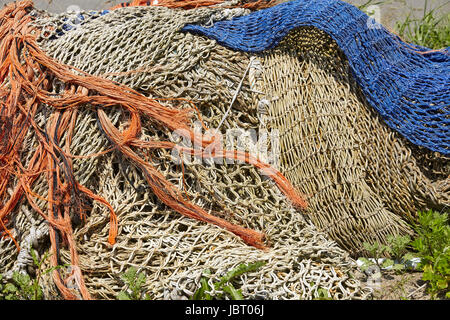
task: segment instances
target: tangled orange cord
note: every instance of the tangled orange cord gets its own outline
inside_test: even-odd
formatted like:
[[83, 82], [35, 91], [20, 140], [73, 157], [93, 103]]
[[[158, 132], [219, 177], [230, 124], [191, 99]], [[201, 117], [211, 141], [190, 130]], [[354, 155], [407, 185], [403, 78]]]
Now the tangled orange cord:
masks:
[[[136, 153], [135, 149], [180, 148], [170, 141], [143, 141], [138, 138], [141, 131], [141, 117], [146, 117], [172, 130], [182, 129], [190, 140], [199, 139], [189, 123], [194, 110], [168, 108], [132, 89], [103, 78], [90, 75], [79, 70], [74, 74], [74, 68], [60, 63], [46, 55], [37, 45], [35, 27], [29, 26], [33, 18], [29, 14], [33, 7], [32, 0], [25, 0], [6, 5], [0, 12], [0, 233], [15, 239], [8, 229], [9, 216], [23, 197], [49, 224], [52, 257], [50, 262], [55, 268], [58, 264], [58, 248], [61, 243], [69, 248], [72, 267], [71, 272], [64, 280], [58, 270], [53, 271], [54, 282], [65, 299], [78, 299], [77, 293], [67, 286], [67, 281], [75, 279], [82, 299], [91, 299], [78, 264], [78, 257], [72, 229], [71, 215], [76, 214], [84, 220], [86, 216], [86, 199], [102, 202], [110, 211], [110, 228], [108, 242], [113, 246], [118, 230], [118, 222], [113, 208], [107, 201], [78, 182], [74, 177], [72, 161], [77, 156], [70, 153], [70, 147], [77, 118], [78, 108], [88, 104], [95, 107], [102, 131], [113, 146], [103, 154], [116, 149], [141, 170], [153, 192], [164, 204], [185, 216], [216, 225], [234, 233], [250, 245], [267, 250], [262, 233], [236, 225], [210, 214], [183, 197], [183, 193], [166, 179], [155, 167]], [[282, 174], [247, 153], [227, 150], [215, 153], [211, 156], [238, 159], [260, 168], [273, 179], [283, 193], [299, 208], [306, 208], [306, 203]], [[130, 113], [129, 127], [121, 132], [112, 123], [103, 109], [119, 105]], [[28, 164], [24, 164], [21, 151], [26, 135], [31, 129], [39, 143]], [[39, 108], [43, 103], [53, 108], [45, 127], [40, 127], [34, 120]], [[44, 197], [32, 191], [33, 184], [41, 175], [45, 175], [48, 185], [48, 196]], [[65, 89], [58, 97], [51, 93], [51, 79], [57, 79], [65, 83]], [[208, 147], [213, 142], [201, 137], [202, 150], [186, 149], [181, 150], [193, 154], [210, 154]], [[48, 202], [47, 211], [43, 212], [37, 204], [35, 199], [43, 199]], [[221, 1], [185, 1], [201, 5]], [[59, 147], [65, 133], [65, 148]], [[13, 187], [12, 194], [6, 191]], [[178, 1], [167, 1], [174, 4]]]

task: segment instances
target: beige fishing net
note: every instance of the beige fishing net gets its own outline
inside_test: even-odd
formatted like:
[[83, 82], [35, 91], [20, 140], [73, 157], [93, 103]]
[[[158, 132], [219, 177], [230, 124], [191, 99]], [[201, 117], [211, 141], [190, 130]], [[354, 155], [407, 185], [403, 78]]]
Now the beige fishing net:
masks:
[[[167, 208], [153, 195], [141, 173], [117, 152], [110, 152], [98, 157], [74, 159], [74, 172], [77, 180], [106, 199], [117, 213], [119, 229], [116, 245], [108, 245], [109, 212], [101, 203], [86, 203], [93, 208], [85, 221], [74, 220], [74, 236], [86, 285], [94, 299], [114, 299], [125, 286], [119, 276], [133, 265], [148, 276], [145, 288], [153, 299], [186, 299], [194, 293], [205, 270], [210, 270], [209, 281], [214, 281], [239, 264], [260, 261], [267, 262], [260, 270], [242, 275], [238, 281], [245, 298], [286, 299], [310, 299], [316, 297], [318, 288], [326, 288], [334, 299], [368, 299], [372, 290], [354, 278], [356, 266], [349, 254], [363, 254], [362, 241], [385, 240], [387, 235], [412, 233], [404, 219], [423, 207], [441, 208], [448, 204], [448, 160], [412, 147], [385, 126], [365, 102], [351, 76], [345, 60], [325, 35], [313, 29], [296, 30], [291, 36], [296, 48], [286, 39], [276, 50], [256, 56], [230, 50], [205, 37], [179, 32], [185, 23], [207, 23], [249, 13], [241, 9], [199, 9], [186, 11], [156, 7], [120, 8], [104, 16], [96, 17], [54, 39], [56, 27], [60, 27], [73, 17], [39, 12], [36, 24], [44, 29], [39, 45], [51, 56], [59, 61], [95, 75], [100, 75], [129, 86], [165, 104], [183, 108], [194, 102], [208, 128], [218, 128], [224, 134], [231, 128], [237, 136], [251, 132], [278, 133], [279, 145], [272, 139], [266, 156], [307, 198], [310, 207], [304, 212], [294, 209], [273, 182], [251, 165], [226, 161], [214, 163], [192, 158], [182, 164], [175, 162], [171, 151], [158, 150], [144, 156], [196, 204], [234, 223], [265, 233], [270, 249], [263, 251], [247, 245], [237, 236], [218, 227], [187, 218]], [[94, 154], [108, 149], [109, 143], [99, 128], [94, 109], [87, 104], [78, 116], [70, 152], [75, 155]], [[43, 252], [47, 246], [48, 225], [25, 203], [18, 206], [11, 230], [23, 249], [33, 246]], [[0, 244], [0, 273], [30, 270], [31, 260], [27, 249], [18, 253], [11, 239], [1, 239]], [[144, 121], [142, 139], [175, 139], [174, 133]], [[118, 128], [126, 126], [128, 117], [118, 107], [104, 109]], [[43, 277], [46, 299], [58, 298], [58, 293], [49, 274]], [[43, 178], [34, 183], [34, 191], [45, 198], [47, 182]], [[49, 112], [43, 104], [35, 121], [43, 125]], [[37, 140], [30, 131], [23, 150], [32, 150]], [[61, 264], [71, 261], [69, 251], [61, 246]], [[53, 88], [56, 94], [63, 84], [55, 82]], [[36, 201], [41, 208], [47, 207], [45, 201]]]
[[386, 126], [366, 102], [352, 77], [347, 61], [333, 40], [322, 31], [314, 28], [299, 28], [288, 35], [276, 50], [261, 56], [262, 67], [257, 85], [264, 93], [256, 97], [264, 103], [266, 114], [262, 125], [279, 130], [281, 149], [281, 172], [304, 194], [309, 196], [309, 216], [318, 229], [327, 233], [344, 248], [356, 255], [364, 254], [362, 243], [378, 241], [385, 244], [387, 235], [410, 234], [411, 230], [405, 219], [413, 221], [417, 211], [426, 208], [442, 210], [449, 205], [449, 163], [447, 158], [412, 146]]

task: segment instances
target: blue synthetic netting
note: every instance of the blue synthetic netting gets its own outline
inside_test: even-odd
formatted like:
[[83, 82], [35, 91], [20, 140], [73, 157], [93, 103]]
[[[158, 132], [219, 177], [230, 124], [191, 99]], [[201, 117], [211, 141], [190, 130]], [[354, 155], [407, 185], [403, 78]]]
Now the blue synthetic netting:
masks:
[[280, 4], [271, 8], [257, 11], [247, 15], [229, 20], [216, 22], [213, 26], [187, 25], [182, 30], [201, 34], [216, 40], [221, 44], [234, 50], [256, 53], [275, 47], [290, 30], [302, 26], [313, 26], [326, 32], [334, 39], [348, 59], [351, 70], [370, 105], [377, 110], [387, 125], [415, 144], [446, 155], [450, 154], [450, 136], [449, 132], [450, 116], [450, 47], [440, 52], [425, 53], [430, 49], [402, 42], [399, 37], [391, 33], [357, 8], [339, 0], [298, 0]]

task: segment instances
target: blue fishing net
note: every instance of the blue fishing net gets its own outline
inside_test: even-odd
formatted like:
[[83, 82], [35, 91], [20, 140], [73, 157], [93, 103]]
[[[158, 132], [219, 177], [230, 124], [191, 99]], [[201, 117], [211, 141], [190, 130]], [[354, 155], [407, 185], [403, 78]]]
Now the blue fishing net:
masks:
[[245, 16], [217, 22], [211, 26], [187, 25], [182, 30], [201, 34], [216, 40], [221, 44], [234, 50], [256, 53], [274, 48], [292, 29], [303, 26], [313, 26], [326, 32], [334, 39], [349, 61], [350, 69], [370, 105], [377, 110], [387, 125], [398, 132], [412, 143], [446, 155], [450, 154], [450, 134], [449, 130], [450, 118], [450, 48], [432, 52], [427, 48], [403, 42], [398, 36], [394, 35], [357, 8], [339, 0], [296, 0], [278, 5], [271, 8], [257, 11]]

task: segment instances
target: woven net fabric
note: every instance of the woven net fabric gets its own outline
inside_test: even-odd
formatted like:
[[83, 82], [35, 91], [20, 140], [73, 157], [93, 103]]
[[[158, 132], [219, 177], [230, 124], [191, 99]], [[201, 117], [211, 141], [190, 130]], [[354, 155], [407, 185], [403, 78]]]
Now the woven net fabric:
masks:
[[[113, 247], [107, 241], [110, 221], [107, 208], [95, 201], [91, 203], [92, 209], [84, 222], [74, 220], [74, 239], [79, 258], [78, 265], [85, 276], [85, 284], [94, 298], [114, 299], [125, 286], [119, 276], [133, 265], [147, 275], [146, 289], [153, 299], [187, 299], [198, 287], [200, 278], [206, 269], [210, 271], [209, 282], [213, 281], [241, 263], [267, 261], [260, 270], [240, 276], [238, 284], [246, 298], [260, 297], [268, 299], [310, 299], [316, 297], [318, 288], [326, 288], [335, 299], [366, 299], [372, 292], [353, 276], [356, 268], [349, 254], [307, 220], [300, 211], [294, 209], [277, 187], [253, 166], [240, 163], [228, 164], [185, 163], [184, 170], [174, 162], [170, 151], [156, 150], [146, 155], [169, 180], [185, 192], [194, 203], [219, 214], [229, 221], [265, 232], [271, 249], [264, 251], [247, 245], [239, 238], [223, 229], [182, 216], [164, 206], [149, 189], [141, 172], [126, 161], [120, 153], [114, 152], [91, 158], [76, 158], [73, 162], [75, 179], [94, 190], [113, 206], [119, 222], [118, 236]], [[232, 110], [223, 123], [222, 132], [230, 128], [258, 129], [260, 124], [256, 109], [252, 106], [253, 92], [244, 71], [250, 63], [250, 56], [230, 50], [207, 38], [179, 32], [173, 25], [175, 17], [196, 20], [204, 11], [178, 12], [163, 8], [125, 8], [89, 21], [58, 39], [40, 38], [40, 45], [51, 55], [63, 62], [128, 84], [145, 94], [182, 108], [191, 101], [197, 105], [206, 124], [213, 128], [218, 127], [226, 112], [241, 79], [245, 80]], [[70, 148], [72, 154], [80, 156], [94, 154], [108, 149], [108, 141], [99, 129], [94, 108], [87, 104], [79, 111]], [[48, 242], [47, 222], [24, 202], [17, 207], [10, 229], [23, 248], [32, 245], [42, 252]], [[19, 256], [11, 240], [3, 238], [1, 242], [0, 271], [27, 270], [31, 262], [24, 249]], [[173, 134], [168, 130], [149, 121], [142, 124], [142, 139], [163, 139]], [[105, 109], [116, 128], [127, 126], [128, 117], [119, 107]], [[46, 298], [58, 297], [51, 275], [43, 275]], [[50, 109], [43, 104], [34, 118], [39, 125], [45, 125]], [[48, 182], [43, 178], [33, 184], [33, 192], [45, 197]], [[36, 141], [32, 129], [24, 141], [24, 149], [31, 153]], [[60, 251], [61, 264], [70, 263], [71, 252], [61, 244]], [[124, 61], [123, 51], [133, 51], [140, 46], [139, 57]], [[108, 50], [118, 55], [98, 61], [98, 50]], [[54, 16], [35, 22], [39, 24], [65, 20]], [[56, 81], [52, 84], [55, 94], [64, 90], [64, 84]], [[46, 201], [36, 201], [44, 211]], [[118, 31], [111, 30], [112, 21]], [[161, 35], [171, 40], [161, 41]], [[76, 281], [67, 285], [77, 287]], [[60, 273], [72, 271], [63, 268]]]
[[247, 52], [261, 52], [275, 47], [292, 29], [303, 26], [314, 26], [331, 36], [348, 59], [351, 71], [369, 104], [376, 109], [388, 126], [401, 134], [412, 143], [446, 155], [450, 154], [450, 89], [450, 50], [445, 50], [428, 52], [427, 48], [407, 44], [378, 24], [357, 8], [339, 0], [299, 0], [288, 2], [228, 21], [220, 21], [209, 27], [189, 25], [184, 28], [185, 31], [195, 32], [217, 40], [221, 44], [230, 48]]
[[[424, 153], [433, 158], [432, 152], [417, 148], [386, 126], [380, 117], [368, 104], [351, 74], [348, 61], [335, 42], [326, 33], [313, 27], [301, 27], [291, 31], [276, 48], [260, 55], [260, 67], [258, 79], [253, 80], [258, 93], [254, 96], [257, 104], [264, 100], [264, 116], [261, 121], [261, 126], [278, 130], [280, 139], [280, 170], [303, 194], [307, 195], [309, 216], [318, 229], [325, 232], [342, 247], [357, 256], [364, 254], [363, 243], [386, 242], [388, 235], [411, 234], [411, 229], [407, 221], [413, 221], [417, 211], [427, 208], [443, 210], [449, 205], [448, 172], [448, 158], [434, 156], [434, 166], [424, 160]], [[430, 173], [432, 166], [436, 170]]]

